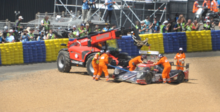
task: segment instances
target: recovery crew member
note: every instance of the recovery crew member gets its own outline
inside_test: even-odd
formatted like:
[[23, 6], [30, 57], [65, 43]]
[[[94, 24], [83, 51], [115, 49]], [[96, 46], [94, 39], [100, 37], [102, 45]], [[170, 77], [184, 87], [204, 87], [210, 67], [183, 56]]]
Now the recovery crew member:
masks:
[[201, 6], [208, 8], [208, 4], [207, 0], [204, 0], [203, 5]]
[[193, 7], [193, 11], [191, 12], [196, 13], [199, 8], [198, 7], [199, 3], [198, 5], [198, 0], [195, 0]]
[[93, 81], [95, 79], [98, 73], [99, 67], [99, 62], [100, 56], [103, 52], [104, 54], [104, 50], [99, 51], [101, 52], [96, 53], [93, 59], [92, 60], [92, 65], [94, 70], [93, 77]]
[[143, 63], [143, 60], [146, 59], [147, 56], [145, 55], [141, 55], [143, 56], [138, 56], [134, 58], [129, 61], [129, 68], [130, 66], [129, 71], [131, 71], [135, 70], [137, 64], [142, 63]]
[[99, 61], [99, 65], [97, 66], [99, 66], [98, 70], [99, 68], [98, 73], [95, 79], [97, 81], [98, 81], [102, 73], [103, 72], [104, 72], [106, 80], [107, 81], [109, 81], [109, 74], [107, 68], [108, 70], [107, 64], [108, 66], [109, 61], [108, 63], [109, 59], [108, 61], [110, 51], [108, 49], [105, 54], [104, 52], [100, 57]]
[[184, 70], [184, 67], [180, 67], [180, 66], [184, 66], [185, 54], [183, 51], [183, 48], [179, 48], [179, 54], [178, 52], [174, 58], [176, 61], [177, 59], [176, 65], [177, 65], [176, 69], [179, 70]]
[[169, 74], [171, 70], [171, 66], [167, 58], [161, 54], [159, 54], [158, 57], [160, 58], [158, 62], [153, 65], [158, 65], [162, 64], [164, 68], [163, 72], [162, 73], [163, 83], [166, 83], [167, 80], [170, 84], [171, 82]]
[[213, 0], [211, 3], [211, 11], [216, 12], [218, 12], [218, 2], [217, 4], [216, 0]]

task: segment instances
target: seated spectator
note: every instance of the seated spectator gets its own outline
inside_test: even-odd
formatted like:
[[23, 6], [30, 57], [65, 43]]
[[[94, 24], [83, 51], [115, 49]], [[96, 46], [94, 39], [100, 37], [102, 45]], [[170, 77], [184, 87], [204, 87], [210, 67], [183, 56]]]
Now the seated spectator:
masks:
[[0, 43], [4, 43], [3, 40], [4, 40], [3, 35], [2, 31], [1, 33], [0, 31]]
[[70, 33], [70, 38], [75, 38], [79, 37], [79, 32], [76, 28], [76, 25], [74, 25], [73, 28], [73, 32]]
[[167, 33], [171, 24], [168, 24], [168, 21], [166, 19], [160, 27], [160, 33]]
[[141, 21], [141, 28], [139, 30], [139, 34], [145, 34], [146, 28], [145, 22], [143, 21]]
[[186, 21], [182, 14], [179, 16], [181, 27], [181, 31], [185, 31], [186, 30], [185, 27]]
[[87, 36], [91, 31], [92, 30], [88, 27], [90, 27], [89, 24], [86, 24], [85, 33]]
[[211, 30], [211, 27], [210, 20], [207, 20], [203, 27], [203, 30]]
[[21, 42], [24, 42], [29, 41], [30, 38], [28, 34], [28, 31], [25, 29], [23, 32], [23, 33], [20, 38]]
[[9, 34], [6, 38], [6, 42], [11, 43], [15, 42], [14, 41], [13, 30], [11, 28], [9, 31]]
[[192, 31], [198, 31], [199, 29], [199, 22], [198, 24], [197, 20], [194, 20], [193, 24], [192, 22]]
[[37, 41], [41, 41], [45, 39], [45, 32], [43, 30], [41, 33], [40, 31], [40, 35], [37, 37]]
[[86, 29], [84, 28], [84, 24], [81, 24], [79, 29], [78, 27], [78, 29], [80, 37], [84, 37], [85, 35]]
[[55, 36], [57, 35], [53, 34], [53, 30], [51, 29], [50, 29], [48, 34], [47, 35], [47, 39], [55, 39], [57, 37]]
[[109, 31], [110, 31], [110, 26], [108, 25], [106, 25], [103, 29], [102, 31], [104, 32]]
[[148, 15], [145, 20], [144, 20], [146, 28], [144, 29], [146, 30], [145, 33], [149, 33], [150, 29], [150, 20], [149, 22], [150, 18]]
[[28, 33], [29, 39], [29, 41], [35, 41], [34, 34], [33, 35], [34, 29], [32, 27], [30, 30], [30, 33]]
[[179, 19], [178, 19], [176, 24], [174, 26], [173, 30], [176, 32], [181, 32], [181, 23], [180, 25], [181, 20]]
[[185, 27], [186, 29], [186, 31], [192, 31], [192, 24], [191, 19], [188, 19], [188, 21]]
[[98, 25], [95, 26], [95, 31], [93, 32], [100, 32], [102, 30], [100, 30]]
[[112, 25], [112, 27], [108, 30], [114, 30], [116, 27], [116, 25]]
[[156, 17], [155, 15], [153, 22], [150, 26], [151, 30], [152, 28], [152, 33], [159, 33], [159, 23], [156, 18]]

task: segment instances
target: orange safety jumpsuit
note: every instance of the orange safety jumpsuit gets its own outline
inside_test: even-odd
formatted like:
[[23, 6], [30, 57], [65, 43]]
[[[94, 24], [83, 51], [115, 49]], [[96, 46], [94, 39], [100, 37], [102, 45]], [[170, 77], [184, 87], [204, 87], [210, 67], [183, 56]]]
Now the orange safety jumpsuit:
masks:
[[169, 83], [172, 81], [170, 81], [170, 77], [169, 74], [171, 70], [171, 66], [167, 58], [165, 56], [161, 58], [155, 65], [159, 65], [162, 64], [164, 68], [163, 72], [162, 73], [163, 82], [166, 83], [166, 78]]
[[109, 58], [108, 54], [105, 53], [101, 55], [99, 61], [99, 66], [98, 64], [99, 68], [98, 75], [96, 78], [96, 80], [98, 80], [102, 73], [103, 72], [104, 72], [106, 79], [107, 82], [109, 79], [109, 74], [107, 69], [108, 67], [107, 66], [108, 62], [108, 58]]
[[94, 80], [98, 72], [99, 66], [98, 65], [99, 63], [100, 53], [96, 53], [92, 61], [92, 65], [94, 70], [93, 77]]
[[141, 58], [141, 56], [138, 56], [134, 58], [129, 61], [129, 68], [130, 66], [129, 71], [131, 71], [135, 70], [136, 65], [143, 62]]
[[212, 1], [211, 3], [213, 4], [211, 8], [211, 11], [216, 12], [218, 12], [218, 6], [216, 5], [218, 5], [216, 1]]
[[206, 6], [208, 6], [208, 2], [204, 0], [203, 5], [201, 6], [206, 7], [204, 6], [206, 2]]
[[[208, 9], [212, 8], [211, 7], [211, 3], [210, 0], [207, 0]], [[206, 0], [204, 0], [204, 1], [205, 1]]]
[[183, 64], [182, 61], [179, 61], [183, 59], [184, 61], [186, 56], [185, 57], [185, 53], [177, 53], [175, 57], [173, 58], [176, 59], [177, 59], [176, 65], [177, 65], [176, 69], [179, 70], [184, 70], [184, 67], [178, 67], [180, 66], [184, 66], [184, 62]]
[[197, 1], [195, 1], [193, 7], [193, 11], [191, 12], [196, 13], [198, 9], [197, 5], [198, 6], [199, 5]]

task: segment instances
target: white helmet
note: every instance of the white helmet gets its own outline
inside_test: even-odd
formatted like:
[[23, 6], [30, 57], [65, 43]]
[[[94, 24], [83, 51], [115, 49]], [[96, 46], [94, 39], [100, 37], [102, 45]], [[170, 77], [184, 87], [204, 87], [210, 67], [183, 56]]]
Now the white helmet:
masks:
[[106, 53], [110, 53], [110, 50], [107, 50]]
[[181, 47], [180, 46], [179, 51], [183, 51], [183, 48]]
[[161, 58], [163, 57], [163, 54], [159, 54], [158, 57]]

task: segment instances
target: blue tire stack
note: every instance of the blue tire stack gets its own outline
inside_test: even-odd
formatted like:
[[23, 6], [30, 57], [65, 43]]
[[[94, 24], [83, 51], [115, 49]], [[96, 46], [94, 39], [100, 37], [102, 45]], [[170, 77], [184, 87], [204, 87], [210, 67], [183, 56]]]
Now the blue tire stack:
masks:
[[165, 53], [169, 53], [169, 44], [168, 33], [163, 33], [163, 39], [164, 47], [164, 51]]
[[37, 63], [38, 61], [38, 54], [37, 50], [38, 52], [37, 43], [39, 41], [31, 41], [30, 44], [31, 44], [32, 52], [32, 56], [33, 58], [32, 63]]
[[36, 43], [37, 53], [37, 62], [43, 62], [43, 55], [42, 57], [43, 53], [42, 46], [41, 45], [41, 41], [37, 41]]
[[31, 51], [29, 49], [28, 42], [23, 42], [23, 55], [24, 63], [30, 63], [29, 51]]
[[0, 65], [2, 65], [1, 56], [1, 49], [0, 52]]
[[179, 51], [180, 43], [181, 39], [180, 41], [181, 37], [177, 34], [179, 33], [174, 33], [172, 34], [173, 40], [172, 38], [173, 42], [173, 52], [178, 52]]
[[32, 43], [28, 42], [28, 49], [29, 55], [28, 53], [29, 57], [29, 62], [32, 63], [33, 63], [33, 58], [34, 60], [33, 56], [33, 53], [31, 44]]
[[129, 56], [137, 56], [139, 52], [139, 51], [135, 45], [134, 46], [134, 42], [131, 36], [122, 36], [122, 39], [118, 39], [117, 42], [119, 49], [120, 47], [122, 51], [120, 52], [124, 52], [128, 53]]
[[212, 40], [212, 49], [215, 50], [219, 50], [220, 46], [219, 44], [220, 38], [219, 33], [220, 35], [220, 31], [216, 31], [212, 30], [211, 32]]
[[40, 41], [41, 51], [42, 49], [41, 56], [41, 62], [46, 62], [46, 51], [45, 42], [44, 41]]
[[182, 47], [184, 52], [187, 52], [187, 40], [186, 33], [184, 32], [178, 32], [179, 42], [179, 47]]
[[217, 43], [216, 42], [217, 46], [217, 50], [220, 50], [220, 30], [217, 30], [216, 33], [216, 41]]

